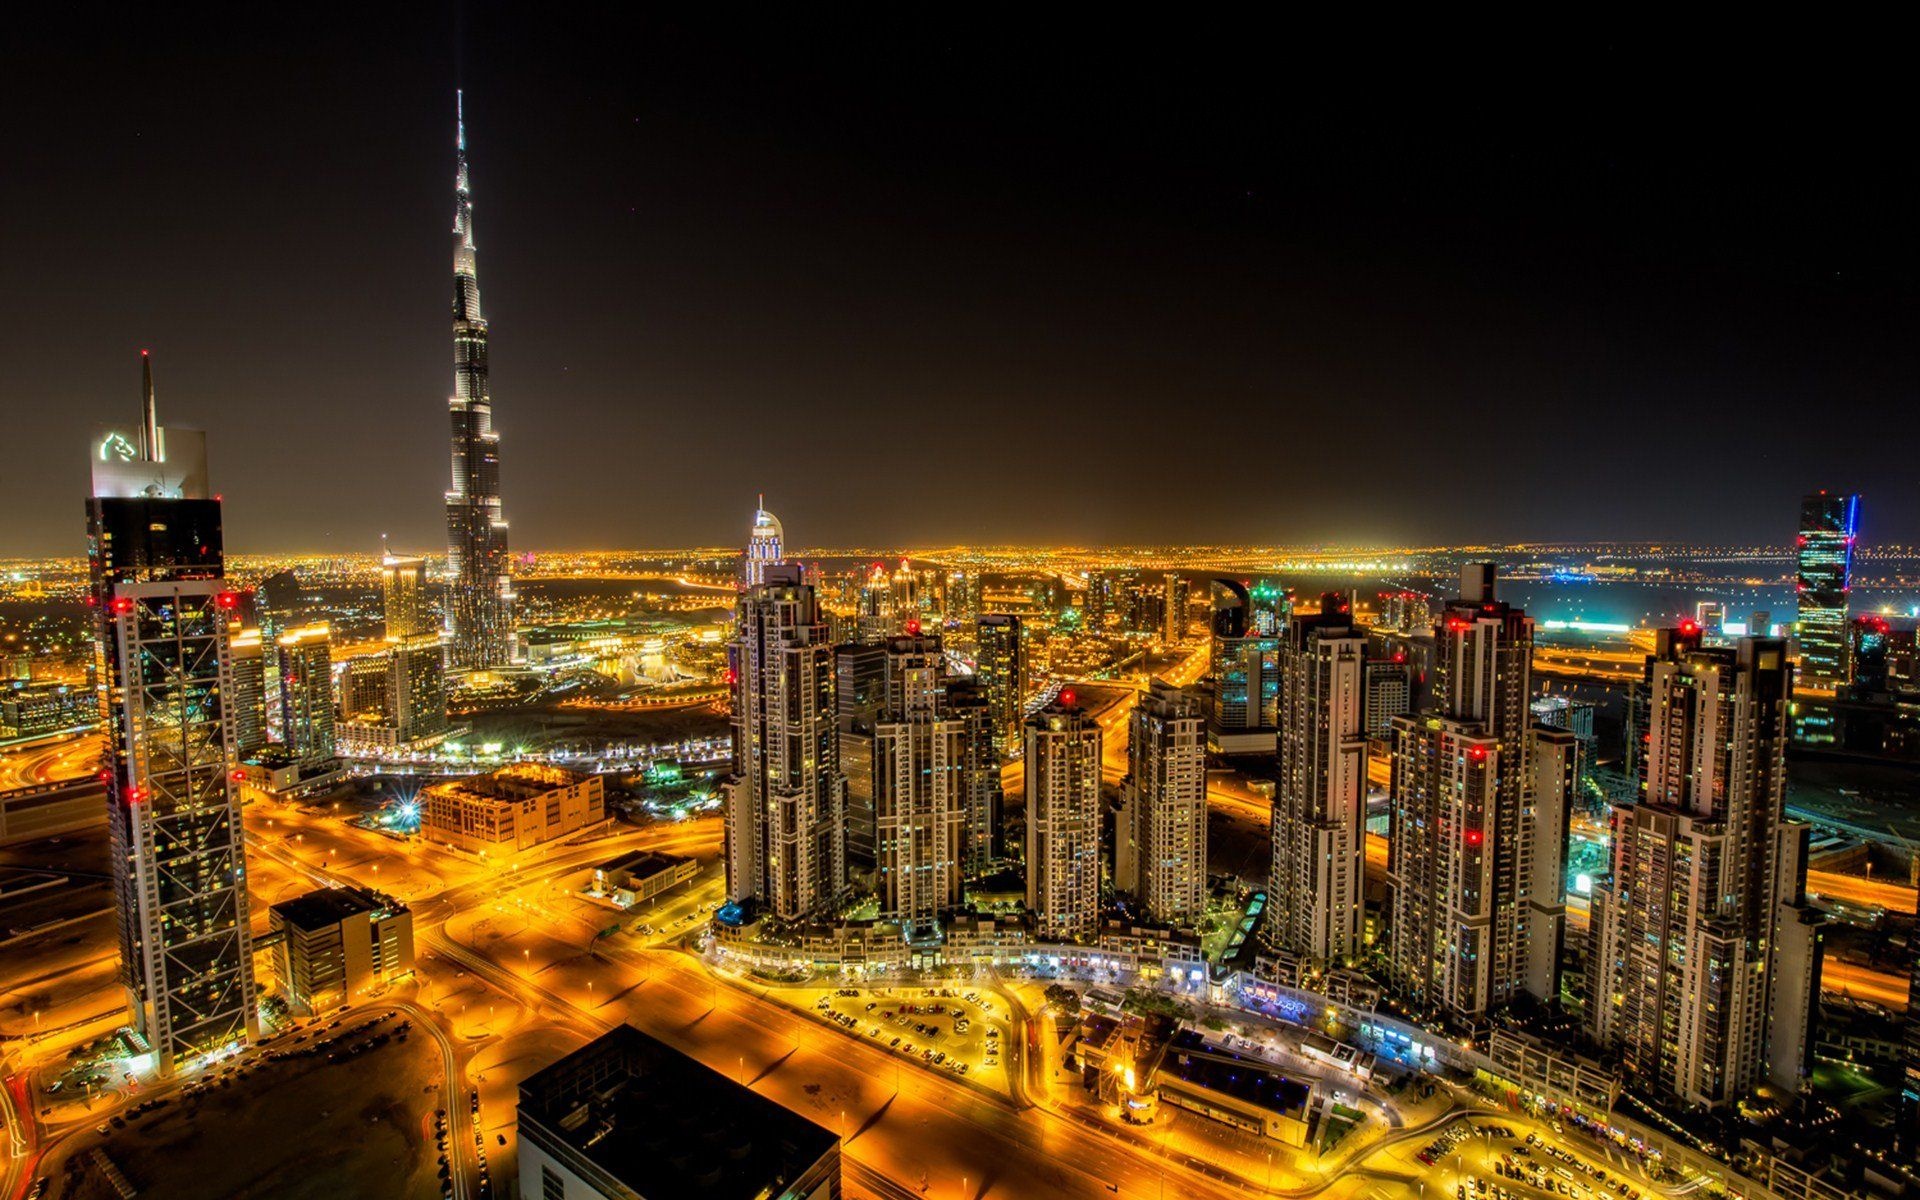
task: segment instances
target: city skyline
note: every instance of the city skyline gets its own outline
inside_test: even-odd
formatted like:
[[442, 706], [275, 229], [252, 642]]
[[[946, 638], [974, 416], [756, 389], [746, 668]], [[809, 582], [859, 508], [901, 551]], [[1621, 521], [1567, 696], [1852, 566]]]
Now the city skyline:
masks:
[[[906, 27], [718, 30], [654, 19], [529, 33], [511, 14], [471, 14], [458, 70], [437, 16], [396, 17], [375, 46], [319, 28], [284, 50], [271, 29], [147, 30], [130, 65], [51, 41], [8, 81], [69, 102], [28, 133], [5, 217], [25, 234], [0, 284], [38, 302], [13, 320], [21, 346], [0, 375], [27, 441], [59, 443], [124, 396], [122, 355], [153, 348], [169, 412], [216, 433], [235, 514], [230, 544], [280, 552], [433, 546], [439, 480], [429, 468], [444, 385], [433, 234], [444, 226], [445, 122], [458, 84], [486, 155], [485, 228], [510, 459], [504, 471], [519, 546], [729, 544], [738, 534], [732, 506], [711, 503], [698, 468], [737, 432], [801, 407], [824, 416], [739, 483], [825, 543], [1447, 542], [1570, 539], [1757, 540], [1776, 527], [1767, 490], [1827, 487], [1876, 497], [1863, 526], [1875, 541], [1920, 539], [1920, 483], [1848, 422], [1795, 422], [1833, 405], [1870, 415], [1908, 396], [1911, 234], [1888, 217], [1914, 189], [1911, 168], [1850, 152], [1869, 128], [1814, 146], [1815, 111], [1765, 147], [1736, 137], [1706, 147], [1659, 122], [1657, 104], [1567, 100], [1565, 140], [1528, 117], [1487, 125], [1470, 90], [1423, 117], [1404, 108], [1416, 82], [1296, 117], [1315, 76], [1272, 98], [1238, 77], [1239, 53], [1201, 35], [1228, 70], [1175, 61], [1163, 79], [1122, 36], [1040, 73], [1051, 30], [1022, 52], [946, 31], [936, 44]], [[54, 495], [74, 480], [58, 459], [25, 458], [0, 479], [12, 553], [55, 554], [73, 545]], [[1161, 489], [1150, 504], [1133, 482], [1211, 462], [1215, 421], [1270, 430], [1273, 450], [1239, 489]], [[1352, 412], [1368, 424], [1373, 486], [1340, 496], [1336, 457], [1300, 453], [1285, 431], [1323, 411]], [[1424, 504], [1417, 479], [1434, 453], [1470, 451], [1474, 410], [1515, 413], [1484, 444], [1517, 468], [1485, 475], [1447, 505]], [[910, 470], [883, 452], [900, 424], [941, 424], [940, 471]], [[800, 463], [832, 449], [869, 460], [877, 492], [807, 479]], [[998, 405], [1048, 422], [938, 420]], [[322, 472], [340, 486], [325, 508], [310, 505], [305, 480]], [[1657, 486], [1614, 488], [1626, 454]], [[1574, 56], [1571, 81], [1603, 77], [1603, 59]], [[1863, 210], [1845, 198], [1871, 185], [1890, 202]], [[714, 82], [696, 66], [717, 56], [738, 68]], [[1679, 420], [1688, 437], [1638, 437]]]

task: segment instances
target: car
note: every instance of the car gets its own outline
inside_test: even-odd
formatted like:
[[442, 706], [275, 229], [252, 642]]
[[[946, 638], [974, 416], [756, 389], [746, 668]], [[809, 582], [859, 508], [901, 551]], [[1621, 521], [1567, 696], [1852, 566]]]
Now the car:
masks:
[[895, 1036], [892, 1040], [889, 1048], [898, 1048], [902, 1040], [900, 1036]]

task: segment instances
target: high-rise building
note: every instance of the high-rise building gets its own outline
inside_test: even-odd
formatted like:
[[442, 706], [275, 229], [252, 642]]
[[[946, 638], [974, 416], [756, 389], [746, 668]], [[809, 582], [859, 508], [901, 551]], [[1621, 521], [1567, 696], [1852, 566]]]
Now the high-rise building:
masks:
[[1165, 620], [1163, 639], [1171, 645], [1185, 640], [1189, 622], [1190, 581], [1186, 577], [1173, 573], [1167, 573], [1164, 578]]
[[426, 593], [426, 563], [423, 557], [398, 555], [383, 551], [381, 567], [383, 609], [386, 637], [390, 640], [437, 635], [429, 611]]
[[406, 905], [369, 889], [349, 886], [324, 888], [272, 905], [269, 928], [281, 937], [275, 953], [276, 969], [287, 999], [299, 1011], [314, 1013], [348, 1002], [415, 970], [411, 912]]
[[136, 430], [98, 428], [90, 448], [93, 491], [87, 507], [90, 595], [95, 625], [96, 670], [104, 698], [110, 854], [121, 970], [134, 1025], [151, 1047], [161, 1072], [258, 1035], [242, 824], [232, 776], [236, 760], [226, 705], [234, 693], [229, 624], [242, 599], [225, 584], [220, 504], [208, 485], [204, 433], [158, 426], [149, 363], [146, 372], [144, 419]]
[[977, 675], [986, 691], [995, 724], [997, 745], [1004, 757], [1017, 751], [1021, 741], [1020, 729], [1029, 687], [1026, 651], [1022, 636], [1022, 623], [1018, 615], [989, 613], [980, 617], [977, 624]]
[[266, 682], [265, 695], [266, 729], [268, 742], [282, 742], [284, 701], [281, 692], [281, 678], [278, 639], [290, 627], [304, 623], [305, 597], [296, 572], [291, 568], [266, 576], [254, 591], [254, 604], [262, 640], [263, 670]]
[[391, 683], [391, 665], [387, 654], [358, 655], [341, 664], [336, 681], [336, 710], [340, 720], [336, 724], [336, 740], [362, 741], [357, 732], [349, 732], [350, 727], [366, 724], [386, 724], [392, 718]]
[[778, 919], [800, 919], [824, 909], [842, 893], [845, 877], [845, 782], [837, 765], [833, 652], [811, 588], [800, 582], [803, 573], [795, 563], [766, 565], [762, 583], [742, 593], [731, 652], [733, 769], [725, 788], [727, 896], [735, 904], [755, 903]]
[[388, 676], [386, 688], [395, 740], [399, 744], [417, 743], [443, 735], [449, 730], [444, 654], [437, 635], [427, 634], [389, 642], [386, 653]]
[[1823, 491], [1804, 497], [1797, 543], [1798, 570], [1795, 639], [1799, 660], [1796, 694], [1830, 697], [1850, 681], [1847, 654], [1847, 624], [1852, 561], [1857, 522], [1859, 496], [1830, 494]]
[[1073, 702], [1071, 692], [1066, 692], [1025, 721], [1026, 844], [1027, 903], [1035, 922], [1035, 935], [1044, 940], [1078, 940], [1092, 937], [1097, 932], [1099, 911], [1102, 755], [1102, 736], [1099, 724]]
[[1903, 1153], [1910, 1157], [1920, 1150], [1920, 953], [1913, 952], [1920, 948], [1909, 946], [1909, 961], [1908, 1002], [1904, 1027], [1905, 1057], [1902, 1071], [1898, 1145]]
[[864, 876], [877, 866], [874, 776], [874, 729], [885, 703], [887, 647], [884, 643], [858, 642], [834, 646], [836, 755], [845, 782], [846, 810], [845, 854], [849, 872]]
[[317, 763], [335, 756], [334, 703], [332, 684], [330, 627], [323, 622], [288, 629], [278, 639], [279, 661], [281, 681], [283, 741], [291, 757], [303, 763]]
[[267, 744], [265, 655], [261, 630], [250, 627], [232, 635], [230, 640], [233, 686], [229, 701], [234, 720], [233, 757], [243, 762]]
[[1366, 733], [1369, 737], [1385, 740], [1391, 736], [1392, 719], [1412, 711], [1412, 667], [1404, 653], [1395, 651], [1390, 657], [1369, 659], [1364, 667]]
[[457, 92], [457, 150], [453, 304], [455, 387], [450, 400], [452, 482], [446, 498], [449, 545], [448, 623], [450, 664], [457, 670], [482, 670], [504, 666], [512, 659], [514, 594], [509, 573], [508, 526], [502, 511], [499, 474], [499, 437], [493, 427], [488, 374], [488, 324], [482, 315], [463, 115]]
[[995, 725], [988, 695], [977, 677], [952, 677], [947, 680], [947, 704], [952, 715], [963, 723], [965, 740], [965, 773], [964, 820], [962, 830], [962, 871], [967, 877], [976, 877], [990, 872], [1005, 856], [1002, 827], [1003, 804], [1001, 758], [996, 746]]
[[944, 647], [937, 637], [903, 636], [890, 639], [886, 647], [884, 703], [873, 734], [873, 783], [878, 867], [876, 879], [881, 917], [900, 921], [909, 940], [938, 935], [940, 916], [958, 907], [961, 899], [962, 836], [966, 814], [967, 724], [946, 711]]
[[1281, 638], [1281, 695], [1279, 717], [1279, 769], [1272, 806], [1267, 945], [1304, 962], [1321, 966], [1355, 957], [1361, 952], [1364, 904], [1364, 828], [1368, 753], [1365, 696], [1367, 635], [1353, 621], [1349, 604], [1337, 595], [1327, 595], [1318, 614], [1294, 616]]
[[[1257, 608], [1249, 589], [1235, 580], [1215, 579], [1211, 586], [1210, 658], [1213, 692], [1208, 726], [1210, 742], [1224, 753], [1266, 753], [1274, 750], [1280, 686], [1277, 610], [1266, 602]], [[1273, 626], [1274, 632], [1262, 633], [1255, 628], [1257, 624]]]
[[780, 520], [764, 508], [764, 496], [761, 496], [749, 532], [749, 539], [742, 558], [741, 579], [743, 588], [751, 588], [764, 581], [766, 566], [784, 562], [784, 540], [783, 529]]
[[1190, 927], [1198, 923], [1205, 910], [1207, 883], [1205, 709], [1196, 698], [1156, 677], [1129, 715], [1128, 770], [1120, 789], [1121, 801], [1115, 828], [1115, 887], [1132, 895], [1150, 921]]
[[1819, 919], [1805, 899], [1806, 827], [1785, 819], [1786, 756], [1792, 677], [1784, 640], [1744, 637], [1733, 647], [1702, 648], [1698, 626], [1660, 632], [1644, 672], [1650, 719], [1640, 799], [1611, 809], [1612, 878], [1594, 891], [1589, 939], [1588, 1028], [1597, 1042], [1617, 1052], [1635, 1088], [1692, 1105], [1724, 1106], [1764, 1082], [1796, 1090], [1806, 1069], [1820, 957]]
[[1546, 1003], [1558, 998], [1558, 963], [1564, 924], [1564, 877], [1575, 743], [1571, 733], [1530, 728], [1528, 706], [1533, 623], [1524, 612], [1496, 599], [1492, 563], [1463, 567], [1460, 597], [1445, 607], [1437, 630], [1432, 708], [1394, 721], [1388, 878], [1391, 888], [1389, 974], [1396, 988], [1414, 1005], [1457, 1026], [1474, 1028], [1524, 994]]

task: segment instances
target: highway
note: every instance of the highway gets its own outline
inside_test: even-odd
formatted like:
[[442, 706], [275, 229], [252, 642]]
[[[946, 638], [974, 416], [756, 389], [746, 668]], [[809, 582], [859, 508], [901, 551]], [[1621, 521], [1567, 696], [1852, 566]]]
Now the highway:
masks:
[[0, 756], [0, 793], [93, 776], [100, 769], [101, 739], [97, 734], [68, 735], [58, 740], [14, 749]]

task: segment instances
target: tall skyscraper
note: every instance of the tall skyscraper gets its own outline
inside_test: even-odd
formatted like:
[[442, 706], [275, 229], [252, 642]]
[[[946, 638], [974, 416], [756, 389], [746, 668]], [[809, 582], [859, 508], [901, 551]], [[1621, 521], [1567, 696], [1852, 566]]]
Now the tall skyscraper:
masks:
[[962, 837], [966, 813], [968, 748], [966, 723], [947, 711], [944, 698], [945, 660], [940, 638], [902, 635], [889, 640], [886, 649], [884, 707], [873, 734], [873, 783], [876, 830], [877, 882], [881, 916], [900, 921], [909, 940], [938, 936], [940, 917], [960, 905]]
[[1858, 495], [1832, 495], [1824, 491], [1804, 497], [1797, 545], [1798, 571], [1795, 635], [1800, 664], [1795, 692], [1830, 696], [1849, 682], [1847, 655], [1847, 626], [1852, 557], [1857, 523]]
[[1012, 754], [1022, 741], [1020, 730], [1029, 684], [1021, 619], [1013, 614], [990, 614], [980, 616], [977, 625], [977, 674], [986, 691], [996, 728], [996, 742], [1003, 756]]
[[962, 829], [962, 873], [973, 878], [987, 873], [1006, 857], [1002, 829], [1003, 811], [1001, 756], [996, 746], [995, 725], [988, 694], [977, 677], [949, 677], [946, 685], [948, 710], [964, 724], [966, 761], [965, 772], [964, 822]]
[[1280, 685], [1277, 611], [1269, 601], [1258, 603], [1246, 587], [1236, 581], [1216, 578], [1211, 585], [1210, 658], [1213, 692], [1208, 725], [1210, 742], [1224, 753], [1265, 753], [1274, 750]]
[[1461, 596], [1446, 607], [1437, 631], [1432, 709], [1395, 720], [1390, 812], [1391, 834], [1388, 874], [1392, 895], [1389, 972], [1394, 985], [1411, 1003], [1459, 1027], [1476, 1027], [1524, 994], [1546, 1003], [1558, 999], [1558, 959], [1564, 924], [1564, 871], [1575, 743], [1569, 732], [1530, 729], [1528, 705], [1533, 624], [1523, 611], [1496, 600], [1493, 564], [1470, 564], [1462, 570]]
[[501, 667], [511, 661], [513, 641], [512, 586], [509, 574], [508, 526], [502, 512], [499, 478], [499, 438], [493, 427], [488, 379], [488, 327], [481, 308], [463, 114], [457, 92], [457, 151], [453, 315], [455, 390], [449, 401], [452, 442], [452, 483], [446, 495], [451, 580], [448, 595], [449, 656], [452, 667], [463, 671]]
[[741, 579], [743, 588], [751, 588], [764, 581], [766, 567], [784, 562], [784, 541], [783, 528], [778, 518], [764, 508], [764, 496], [761, 496], [749, 532], [749, 539], [742, 558]]
[[1390, 658], [1369, 659], [1365, 666], [1365, 713], [1368, 736], [1384, 740], [1390, 737], [1392, 719], [1411, 711], [1413, 671], [1403, 651], [1395, 651]]
[[227, 702], [234, 693], [229, 626], [241, 599], [224, 582], [221, 510], [208, 485], [204, 433], [158, 426], [149, 362], [146, 375], [144, 419], [136, 430], [97, 428], [90, 450], [93, 487], [88, 504], [89, 600], [94, 614], [97, 674], [103, 688], [111, 863], [122, 976], [135, 1026], [151, 1046], [161, 1071], [258, 1035], [241, 818], [232, 780], [235, 758]]
[[1612, 878], [1594, 893], [1590, 928], [1588, 1028], [1595, 1040], [1617, 1052], [1635, 1088], [1690, 1104], [1724, 1106], [1765, 1081], [1795, 1091], [1806, 1068], [1820, 956], [1818, 917], [1805, 900], [1806, 827], [1784, 819], [1785, 760], [1792, 675], [1783, 639], [1742, 637], [1734, 647], [1702, 648], [1698, 626], [1661, 632], [1644, 671], [1650, 719], [1641, 798], [1612, 808]]
[[1035, 935], [1044, 940], [1083, 940], [1097, 933], [1099, 905], [1102, 759], [1102, 736], [1099, 724], [1072, 701], [1071, 693], [1065, 693], [1025, 721], [1026, 844], [1027, 904], [1035, 920]]
[[261, 633], [265, 694], [266, 730], [268, 742], [283, 741], [284, 700], [281, 693], [281, 675], [278, 643], [280, 635], [293, 626], [303, 623], [304, 594], [297, 575], [292, 568], [275, 573], [263, 579], [254, 591], [254, 605]]
[[877, 866], [876, 849], [874, 761], [874, 729], [885, 705], [887, 648], [884, 643], [858, 642], [834, 646], [836, 754], [845, 781], [846, 809], [845, 851], [849, 872], [864, 877]]
[[278, 641], [283, 709], [283, 740], [289, 753], [303, 763], [317, 763], [335, 756], [334, 706], [331, 673], [331, 643], [329, 627], [324, 622], [296, 627], [281, 634]]
[[231, 634], [230, 643], [233, 683], [229, 706], [233, 714], [234, 732], [232, 753], [235, 761], [245, 761], [267, 744], [265, 659], [261, 633], [257, 627]]
[[426, 563], [424, 558], [383, 552], [381, 568], [383, 610], [386, 636], [390, 640], [436, 635], [429, 613], [426, 596]]
[[742, 594], [731, 653], [733, 770], [726, 784], [726, 848], [728, 900], [738, 904], [754, 903], [777, 918], [799, 919], [821, 911], [841, 894], [845, 878], [845, 784], [835, 757], [834, 661], [813, 589], [803, 584], [798, 564], [767, 565], [762, 583]]
[[1129, 717], [1128, 772], [1120, 788], [1121, 805], [1115, 828], [1115, 887], [1133, 895], [1149, 920], [1180, 926], [1195, 926], [1204, 912], [1207, 888], [1205, 712], [1198, 699], [1156, 677]]
[[1353, 623], [1349, 605], [1339, 595], [1326, 595], [1320, 613], [1295, 617], [1281, 637], [1278, 776], [1272, 806], [1267, 945], [1317, 967], [1353, 957], [1361, 953], [1364, 903], [1364, 835], [1367, 741], [1365, 698], [1366, 634]]
[[1190, 582], [1186, 577], [1170, 572], [1164, 576], [1164, 587], [1165, 603], [1163, 639], [1171, 645], [1185, 640], [1189, 618], [1188, 609], [1191, 587]]

